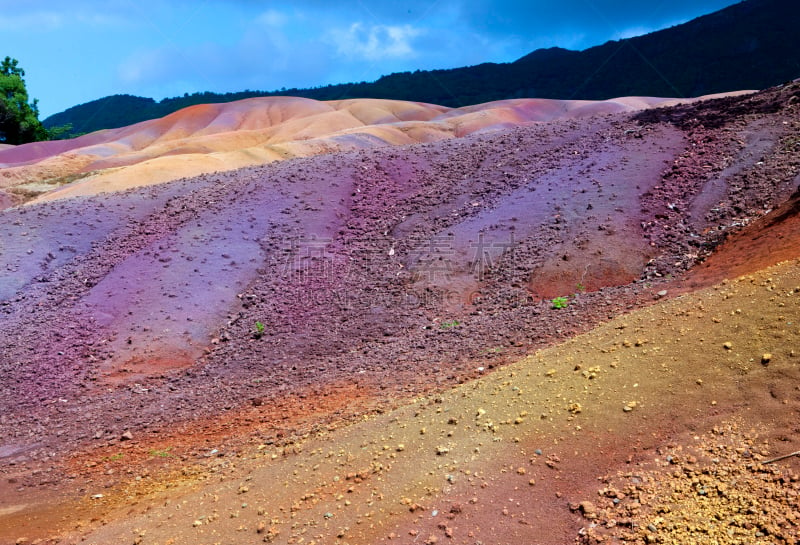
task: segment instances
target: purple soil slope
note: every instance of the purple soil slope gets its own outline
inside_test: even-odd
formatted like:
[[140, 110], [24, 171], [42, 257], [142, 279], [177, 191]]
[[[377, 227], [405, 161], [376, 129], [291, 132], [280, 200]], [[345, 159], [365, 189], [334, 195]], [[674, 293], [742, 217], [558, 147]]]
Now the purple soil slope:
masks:
[[[791, 88], [641, 114], [620, 113], [520, 127], [441, 142], [303, 158], [116, 193], [33, 205], [0, 211], [0, 409], [0, 471], [22, 475], [57, 451], [113, 444], [125, 430], [156, 430], [291, 393], [305, 393], [345, 383], [405, 394], [452, 384], [522, 353], [563, 338], [654, 297], [666, 284], [710, 253], [722, 237], [781, 204], [797, 187], [796, 139], [798, 85]], [[551, 298], [569, 296], [569, 308], [554, 311]], [[308, 410], [316, 403], [309, 393]]]

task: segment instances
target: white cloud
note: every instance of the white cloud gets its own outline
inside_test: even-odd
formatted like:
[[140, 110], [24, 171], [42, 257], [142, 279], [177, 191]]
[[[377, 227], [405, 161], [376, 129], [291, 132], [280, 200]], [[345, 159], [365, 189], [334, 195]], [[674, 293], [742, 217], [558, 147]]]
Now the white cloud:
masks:
[[290, 41], [281, 28], [270, 27], [265, 33], [265, 24], [280, 22], [269, 15], [266, 21], [254, 19], [237, 41], [230, 43], [205, 42], [196, 44], [173, 44], [142, 48], [127, 56], [117, 67], [117, 80], [126, 92], [159, 98], [173, 94], [198, 91], [240, 91], [245, 89], [272, 90], [284, 87], [306, 87], [320, 84], [330, 68], [330, 47], [313, 40], [301, 43]]
[[649, 27], [641, 26], [634, 26], [616, 32], [610, 39], [619, 40], [626, 39], [639, 36], [650, 33], [655, 29]]
[[9, 9], [4, 9], [0, 4], [0, 30], [8, 31], [40, 33], [61, 30], [68, 30], [76, 26], [97, 28], [104, 27], [116, 27], [130, 24], [130, 17], [124, 13], [98, 12], [96, 7], [75, 5], [76, 6], [52, 6], [52, 9], [43, 10]]
[[168, 57], [176, 53], [165, 49], [160, 50], [142, 51], [137, 52], [124, 61], [118, 68], [118, 76], [121, 81], [126, 84], [138, 84], [162, 77], [166, 71], [165, 67], [168, 63]]
[[78, 13], [74, 16], [78, 22], [95, 27], [103, 27], [122, 26], [129, 25], [131, 22], [120, 15], [113, 15], [105, 13], [89, 12], [85, 12], [83, 13]]
[[51, 11], [41, 11], [39, 12], [33, 12], [16, 14], [0, 13], [0, 29], [7, 31], [34, 31], [38, 32], [45, 31], [51, 31], [65, 26], [65, 18], [62, 14]]
[[415, 57], [415, 51], [411, 43], [413, 39], [421, 35], [423, 30], [407, 25], [398, 26], [386, 25], [374, 25], [367, 27], [359, 22], [355, 22], [346, 29], [338, 29], [330, 31], [326, 37], [335, 45], [339, 55], [345, 57], [356, 57], [372, 61], [377, 60]]
[[534, 39], [523, 42], [519, 50], [526, 54], [540, 48], [558, 47], [575, 50], [584, 48], [588, 38], [587, 33], [565, 31], [560, 33], [553, 33], [538, 35]]
[[673, 21], [662, 23], [657, 26], [647, 26], [641, 25], [625, 28], [615, 33], [611, 39], [616, 40], [626, 39], [644, 35], [666, 28], [672, 27], [686, 22], [686, 20], [673, 20]]
[[289, 17], [285, 14], [276, 10], [272, 9], [259, 15], [256, 19], [257, 23], [272, 27], [281, 27], [287, 24]]

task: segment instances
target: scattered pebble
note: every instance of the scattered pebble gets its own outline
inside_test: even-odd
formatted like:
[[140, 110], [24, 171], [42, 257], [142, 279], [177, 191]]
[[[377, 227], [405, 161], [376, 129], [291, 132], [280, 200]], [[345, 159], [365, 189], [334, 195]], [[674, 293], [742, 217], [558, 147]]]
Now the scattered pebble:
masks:
[[574, 511], [580, 511], [589, 522], [580, 530], [577, 544], [594, 545], [612, 543], [660, 543], [674, 545], [689, 543], [716, 543], [727, 545], [762, 542], [758, 539], [770, 535], [769, 543], [798, 543], [800, 539], [800, 520], [797, 491], [800, 487], [800, 478], [787, 467], [761, 464], [746, 456], [755, 438], [740, 434], [734, 425], [716, 428], [713, 435], [699, 436], [690, 455], [681, 447], [665, 457], [663, 463], [603, 478], [605, 487], [598, 491], [600, 499], [597, 504], [586, 502], [571, 506]]

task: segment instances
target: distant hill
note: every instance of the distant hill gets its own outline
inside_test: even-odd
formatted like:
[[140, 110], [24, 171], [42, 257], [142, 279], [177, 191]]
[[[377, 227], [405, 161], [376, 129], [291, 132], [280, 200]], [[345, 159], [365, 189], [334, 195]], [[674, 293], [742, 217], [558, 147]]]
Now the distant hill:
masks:
[[613, 41], [580, 52], [556, 48], [537, 50], [511, 63], [490, 63], [455, 69], [395, 73], [371, 82], [340, 84], [308, 89], [285, 89], [269, 92], [255, 91], [221, 94], [205, 92], [160, 100], [126, 95], [110, 96], [68, 109], [43, 120], [47, 128], [72, 124], [71, 134], [80, 134], [106, 128], [114, 128], [165, 115], [194, 104], [231, 101], [258, 96], [292, 95], [322, 100], [353, 98], [382, 98], [418, 101], [456, 107], [503, 99], [525, 97], [600, 100], [622, 96], [656, 96], [687, 97], [741, 89], [761, 89], [800, 77], [800, 3], [796, 0], [746, 0], [740, 3], [680, 25], [635, 38]]

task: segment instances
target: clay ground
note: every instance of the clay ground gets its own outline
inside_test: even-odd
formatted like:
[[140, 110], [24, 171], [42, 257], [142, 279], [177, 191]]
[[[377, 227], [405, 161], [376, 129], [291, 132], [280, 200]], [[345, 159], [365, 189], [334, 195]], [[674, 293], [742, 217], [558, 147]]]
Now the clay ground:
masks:
[[[702, 534], [726, 543], [795, 543], [799, 521], [778, 513], [797, 511], [798, 457], [760, 466], [759, 461], [798, 450], [800, 285], [798, 201], [798, 83], [752, 95], [653, 110], [530, 124], [438, 142], [322, 155], [110, 193], [8, 208], [2, 212], [0, 307], [0, 462], [0, 542], [78, 543], [560, 543], [609, 541], [703, 543]], [[740, 499], [714, 493], [718, 524], [696, 521], [681, 508], [698, 494], [698, 474], [740, 483]], [[750, 515], [742, 502], [769, 497], [775, 507]], [[552, 298], [566, 296], [566, 308], [553, 308]], [[675, 486], [658, 488], [672, 470]]]

